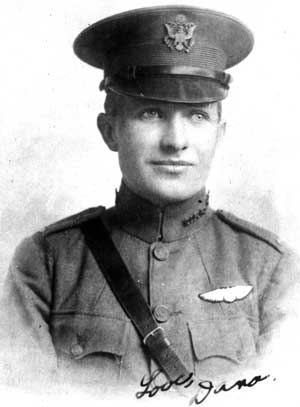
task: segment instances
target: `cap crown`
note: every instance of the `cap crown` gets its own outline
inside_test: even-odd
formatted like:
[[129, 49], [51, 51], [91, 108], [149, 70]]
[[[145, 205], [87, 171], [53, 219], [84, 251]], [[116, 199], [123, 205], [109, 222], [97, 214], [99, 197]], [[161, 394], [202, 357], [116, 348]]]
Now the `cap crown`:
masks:
[[[186, 85], [188, 79], [195, 84], [195, 80], [215, 82], [209, 86], [208, 93], [211, 92], [211, 99], [221, 100], [228, 89], [229, 76], [224, 74], [225, 69], [229, 68], [244, 59], [250, 52], [253, 46], [253, 35], [247, 27], [235, 18], [222, 13], [210, 10], [184, 6], [165, 6], [139, 9], [115, 15], [95, 23], [79, 34], [74, 43], [74, 50], [79, 58], [91, 65], [103, 69], [106, 77], [110, 78], [110, 83], [115, 83], [119, 80], [118, 88], [120, 93], [134, 92], [135, 96], [150, 97], [149, 90], [144, 89], [143, 84], [139, 85], [139, 92], [133, 90], [133, 81], [139, 74], [140, 78], [147, 76], [148, 81], [153, 78], [158, 86], [158, 77], [176, 77], [177, 81], [181, 78]], [[156, 85], [152, 97], [164, 100], [168, 94], [156, 95]], [[212, 95], [217, 89], [216, 85], [223, 87], [223, 93]], [[188, 102], [190, 90], [182, 97]], [[190, 98], [195, 101], [195, 93]], [[178, 98], [174, 93], [173, 99]]]

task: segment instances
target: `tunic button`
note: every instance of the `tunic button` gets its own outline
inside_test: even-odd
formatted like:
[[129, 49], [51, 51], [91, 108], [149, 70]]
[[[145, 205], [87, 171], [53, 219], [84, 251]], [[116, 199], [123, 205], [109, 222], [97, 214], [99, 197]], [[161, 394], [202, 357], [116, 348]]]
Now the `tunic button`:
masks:
[[169, 317], [170, 317], [170, 313], [167, 307], [163, 305], [157, 305], [154, 309], [153, 311], [155, 319], [159, 322], [164, 322], [168, 321]]
[[153, 252], [154, 255], [157, 260], [163, 261], [167, 260], [169, 256], [169, 252], [168, 248], [162, 245], [158, 245], [154, 247]]
[[83, 349], [81, 345], [77, 344], [74, 344], [71, 348], [71, 352], [74, 357], [78, 357], [79, 356], [83, 353]]

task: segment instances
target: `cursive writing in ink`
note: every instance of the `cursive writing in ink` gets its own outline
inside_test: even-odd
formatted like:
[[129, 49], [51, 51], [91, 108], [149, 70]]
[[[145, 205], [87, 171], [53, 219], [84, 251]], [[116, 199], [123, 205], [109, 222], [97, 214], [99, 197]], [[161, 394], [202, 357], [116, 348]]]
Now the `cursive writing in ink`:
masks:
[[270, 375], [263, 376], [257, 375], [252, 378], [251, 380], [247, 381], [246, 379], [242, 379], [238, 380], [233, 384], [229, 386], [225, 383], [220, 384], [222, 385], [215, 386], [212, 381], [206, 380], [208, 381], [200, 381], [198, 384], [200, 390], [204, 390], [206, 392], [201, 394], [197, 393], [191, 400], [189, 404], [191, 405], [194, 403], [198, 405], [205, 401], [205, 400], [209, 395], [210, 393], [214, 394], [218, 394], [222, 392], [228, 392], [234, 389], [250, 388], [254, 386], [258, 383], [263, 381], [270, 377]]
[[164, 373], [159, 369], [153, 372], [150, 376], [145, 376], [141, 379], [140, 386], [144, 389], [135, 394], [137, 399], [139, 399], [145, 396], [154, 397], [159, 392], [165, 392], [169, 390], [174, 386], [181, 386], [186, 389], [192, 385], [197, 386], [198, 391], [196, 393], [190, 400], [189, 405], [195, 404], [198, 405], [204, 402], [210, 394], [218, 394], [222, 392], [228, 392], [234, 389], [250, 388], [270, 377], [270, 375], [263, 376], [257, 375], [248, 380], [244, 378], [238, 380], [231, 385], [224, 383], [216, 386], [211, 380], [203, 380], [197, 383], [195, 383], [193, 372], [186, 376], [180, 375], [174, 380], [167, 380], [162, 384], [159, 385], [155, 384], [155, 380]]
[[143, 377], [139, 385], [144, 388], [142, 391], [136, 393], [136, 398], [140, 399], [141, 398], [146, 395], [148, 395], [148, 397], [152, 397], [156, 395], [159, 391], [164, 392], [170, 390], [171, 387], [175, 385], [178, 386], [182, 386], [186, 389], [194, 383], [193, 374], [192, 372], [186, 376], [180, 375], [174, 380], [168, 380], [161, 385], [155, 385], [154, 382], [162, 372], [160, 369], [156, 369], [149, 377], [145, 376]]

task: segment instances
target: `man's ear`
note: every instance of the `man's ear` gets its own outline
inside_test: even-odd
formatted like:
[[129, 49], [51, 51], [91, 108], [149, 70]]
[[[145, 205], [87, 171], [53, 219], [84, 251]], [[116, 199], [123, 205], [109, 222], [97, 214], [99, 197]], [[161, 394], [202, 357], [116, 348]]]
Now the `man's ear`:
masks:
[[222, 140], [221, 139], [224, 137], [226, 130], [226, 123], [225, 121], [221, 121], [223, 122], [219, 123], [218, 134], [218, 142]]
[[102, 136], [104, 141], [111, 151], [117, 152], [118, 150], [118, 144], [110, 116], [104, 113], [100, 113], [97, 118], [97, 126]]

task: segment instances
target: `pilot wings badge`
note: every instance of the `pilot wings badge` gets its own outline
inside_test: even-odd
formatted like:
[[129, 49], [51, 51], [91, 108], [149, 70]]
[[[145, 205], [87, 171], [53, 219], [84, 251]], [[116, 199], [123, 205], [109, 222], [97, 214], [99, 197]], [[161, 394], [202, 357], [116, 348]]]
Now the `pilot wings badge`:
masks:
[[196, 27], [194, 23], [190, 22], [190, 23], [186, 22], [186, 17], [181, 14], [176, 16], [175, 22], [170, 22], [164, 25], [168, 34], [164, 37], [164, 41], [171, 50], [174, 49], [178, 51], [183, 51], [188, 53], [193, 45], [194, 45], [193, 34]]
[[253, 289], [253, 286], [244, 285], [238, 285], [236, 286], [222, 287], [205, 293], [199, 294], [199, 298], [205, 301], [216, 303], [220, 302], [231, 303], [236, 301], [241, 300], [247, 297]]

